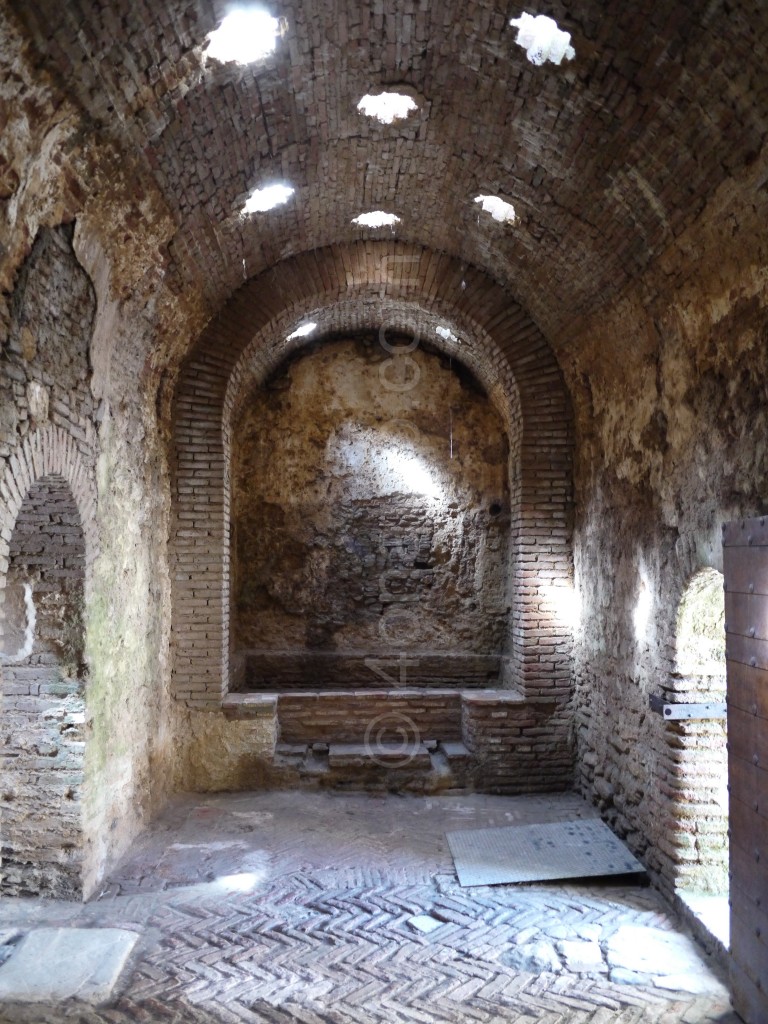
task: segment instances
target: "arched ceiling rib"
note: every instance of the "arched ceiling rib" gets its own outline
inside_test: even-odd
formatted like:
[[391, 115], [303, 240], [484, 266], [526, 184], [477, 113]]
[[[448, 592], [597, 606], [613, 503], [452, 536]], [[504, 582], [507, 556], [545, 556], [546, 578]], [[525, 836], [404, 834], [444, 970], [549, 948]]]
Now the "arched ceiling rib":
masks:
[[[287, 340], [298, 325], [311, 317], [318, 325], [318, 335], [385, 326], [411, 332], [450, 355], [455, 353], [474, 373], [490, 393], [510, 432], [517, 433], [522, 419], [547, 407], [567, 441], [571, 416], [560, 373], [550, 346], [527, 314], [496, 282], [450, 257], [421, 248], [371, 241], [316, 250], [283, 262], [244, 284], [203, 332], [181, 374], [180, 393], [195, 386], [197, 372], [224, 382], [221, 397], [225, 428], [242, 397], [256, 381], [263, 379], [290, 352], [299, 349], [306, 339]], [[453, 330], [457, 337], [446, 339], [436, 334], [439, 325]]]
[[[354, 296], [328, 305], [315, 305], [323, 296], [308, 296], [257, 332], [239, 359], [230, 379], [224, 404], [234, 422], [243, 402], [247, 400], [253, 387], [263, 382], [280, 363], [318, 340], [347, 333], [375, 330], [387, 341], [402, 333], [416, 347], [424, 344], [464, 363], [475, 375], [488, 392], [510, 435], [517, 429], [521, 417], [517, 384], [500, 350], [481, 325], [457, 316], [455, 308], [433, 301], [419, 305], [415, 300], [383, 298], [367, 289], [359, 289]], [[288, 340], [288, 335], [299, 324], [311, 320], [317, 326], [310, 336]], [[446, 338], [437, 334], [437, 327], [447, 328], [454, 335]]]
[[[720, 184], [760, 155], [768, 126], [768, 8], [759, 2], [717, 3], [552, 0], [531, 5], [570, 31], [577, 58], [569, 64], [534, 67], [517, 44], [508, 20], [530, 7], [510, 3], [406, 0], [380, 5], [264, 0], [263, 5], [285, 21], [286, 31], [273, 58], [249, 67], [205, 63], [199, 49], [223, 16], [224, 4], [210, 0], [110, 0], [43, 0], [14, 5], [42, 60], [87, 112], [97, 128], [141, 154], [179, 225], [168, 256], [169, 266], [189, 288], [201, 288], [212, 314], [242, 281], [297, 253], [361, 238], [350, 218], [374, 207], [398, 213], [397, 238], [451, 254], [501, 281], [553, 340], [578, 313], [606, 302], [693, 220]], [[360, 115], [355, 106], [364, 92], [395, 82], [407, 82], [425, 101], [414, 119], [387, 127]], [[298, 190], [292, 202], [271, 213], [242, 218], [238, 214], [250, 187], [277, 178], [289, 180]], [[472, 200], [480, 192], [498, 193], [514, 203], [520, 218], [508, 228], [480, 215]], [[361, 237], [389, 237], [377, 230]]]

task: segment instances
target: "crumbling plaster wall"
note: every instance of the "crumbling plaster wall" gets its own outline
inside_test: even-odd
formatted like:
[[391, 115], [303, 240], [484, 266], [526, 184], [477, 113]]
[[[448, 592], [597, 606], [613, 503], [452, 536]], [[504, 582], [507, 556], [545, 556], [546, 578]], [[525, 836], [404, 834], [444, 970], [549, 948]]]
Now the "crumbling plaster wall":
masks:
[[[5, 484], [19, 491], [19, 452], [52, 426], [71, 439], [94, 499], [95, 528], [88, 542], [97, 536], [100, 550], [88, 552], [90, 568], [84, 613], [85, 639], [85, 777], [80, 794], [85, 843], [82, 884], [86, 893], [93, 889], [106, 866], [119, 855], [145, 821], [152, 805], [161, 799], [150, 770], [161, 707], [166, 628], [162, 602], [163, 496], [168, 489], [156, 486], [161, 468], [156, 440], [145, 446], [147, 410], [114, 397], [114, 381], [94, 381], [89, 356], [91, 341], [101, 331], [94, 289], [71, 248], [72, 228], [42, 229], [14, 284], [7, 333], [2, 335], [3, 427], [1, 451]], [[119, 334], [135, 327], [112, 316], [109, 329]], [[79, 474], [63, 454], [62, 474]]]
[[469, 674], [481, 671], [475, 656], [497, 656], [494, 668], [481, 675], [480, 684], [497, 684], [507, 619], [507, 548], [509, 531], [508, 444], [502, 422], [475, 378], [450, 358], [422, 351], [411, 353], [411, 377], [393, 387], [385, 374], [390, 358], [375, 336], [327, 342], [280, 369], [249, 399], [233, 437], [233, 608], [236, 651], [248, 651], [247, 675], [268, 676], [278, 688], [284, 679], [280, 663], [259, 656], [268, 652], [300, 652], [305, 689], [325, 684], [334, 689], [352, 673], [357, 685], [381, 686], [381, 680], [364, 666], [344, 668], [344, 655], [409, 652], [408, 681], [417, 686], [424, 668], [418, 655], [442, 652], [436, 682], [470, 685]]
[[[167, 356], [182, 352], [209, 315], [198, 304], [199, 290], [185, 290], [165, 272], [167, 246], [176, 228], [144, 169], [66, 99], [56, 81], [48, 75], [7, 12], [0, 13], [0, 375], [3, 386], [0, 440], [0, 478], [12, 478], [24, 445], [55, 424], [74, 445], [84, 475], [92, 480], [97, 551], [87, 574], [85, 619], [86, 641], [86, 749], [83, 813], [85, 837], [84, 890], [90, 892], [168, 793], [177, 724], [168, 694], [167, 658], [169, 591], [166, 553], [169, 486], [161, 437], [163, 401], [173, 384]], [[68, 281], [54, 273], [48, 295], [21, 309], [24, 330], [17, 330], [20, 283], [41, 229], [72, 240], [70, 251], [95, 299], [89, 329], [73, 333], [61, 312], [68, 300]], [[156, 337], [167, 339], [163, 360], [156, 360]], [[45, 353], [38, 342], [46, 328], [53, 341]]]
[[758, 227], [767, 215], [764, 158], [739, 180], [723, 186], [692, 228], [681, 235], [618, 304], [577, 325], [558, 350], [575, 402], [577, 423], [575, 564], [581, 601], [581, 620], [575, 652], [575, 701], [580, 781], [608, 817], [643, 855], [664, 886], [672, 889], [680, 865], [697, 857], [697, 793], [683, 777], [674, 738], [659, 716], [649, 711], [649, 694], [663, 694], [673, 672], [676, 610], [689, 579], [704, 565], [722, 569], [721, 524], [736, 517], [762, 514], [768, 503], [768, 335], [768, 242]]

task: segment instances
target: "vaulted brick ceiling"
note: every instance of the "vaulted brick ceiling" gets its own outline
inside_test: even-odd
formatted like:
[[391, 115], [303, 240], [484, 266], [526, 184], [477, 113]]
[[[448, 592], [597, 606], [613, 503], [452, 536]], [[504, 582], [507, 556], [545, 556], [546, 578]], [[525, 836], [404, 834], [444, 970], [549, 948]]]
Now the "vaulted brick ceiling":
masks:
[[[214, 313], [241, 282], [285, 258], [314, 248], [366, 237], [391, 237], [390, 229], [361, 229], [350, 224], [354, 215], [373, 209], [391, 210], [401, 218], [395, 237], [449, 254], [485, 270], [504, 284], [551, 338], [562, 336], [570, 319], [609, 300], [700, 213], [709, 196], [761, 153], [768, 115], [768, 7], [763, 3], [554, 0], [523, 5], [495, 0], [375, 0], [363, 4], [264, 0], [270, 12], [286, 21], [275, 55], [249, 67], [205, 61], [201, 49], [227, 8], [208, 0], [21, 0], [15, 5], [41, 61], [87, 112], [98, 132], [139, 153], [164, 194], [179, 228], [168, 252], [168, 269], [202, 292]], [[523, 11], [549, 14], [571, 35], [577, 58], [558, 67], [531, 65], [508, 23]], [[365, 92], [404, 82], [423, 98], [413, 119], [387, 127], [359, 114], [355, 106]], [[296, 186], [295, 199], [271, 213], [240, 217], [239, 210], [252, 187], [279, 178]], [[472, 200], [480, 192], [499, 194], [514, 203], [519, 221], [507, 227], [479, 214]]]

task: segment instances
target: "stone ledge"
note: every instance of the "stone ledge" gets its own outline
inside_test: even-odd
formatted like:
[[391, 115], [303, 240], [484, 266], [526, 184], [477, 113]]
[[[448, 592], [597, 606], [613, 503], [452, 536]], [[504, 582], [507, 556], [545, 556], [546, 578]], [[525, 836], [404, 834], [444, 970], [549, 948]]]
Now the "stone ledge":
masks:
[[[347, 698], [356, 698], [374, 700], [389, 700], [425, 697], [458, 699], [464, 702], [478, 703], [495, 702], [536, 705], [546, 701], [539, 699], [532, 699], [516, 691], [501, 689], [481, 689], [422, 687], [408, 687], [385, 689], [361, 689], [352, 687], [326, 690], [272, 690], [268, 692], [256, 692], [232, 693], [227, 696], [226, 701], [244, 698], [278, 699], [308, 701], [320, 698], [332, 699]], [[551, 699], [547, 703], [555, 703]]]
[[406, 767], [410, 770], [431, 768], [431, 758], [425, 746], [420, 743], [404, 747], [396, 743], [356, 744], [332, 744], [329, 748], [329, 766], [333, 768], [340, 767], [364, 767], [375, 766], [398, 768]]
[[230, 694], [225, 697], [222, 703], [222, 709], [226, 719], [251, 719], [274, 716], [277, 711], [277, 694], [252, 694]]
[[531, 704], [531, 700], [524, 695], [517, 691], [494, 689], [460, 690], [461, 699], [463, 704], [472, 704], [476, 705], [501, 703], [519, 705]]
[[471, 759], [471, 754], [463, 742], [457, 741], [441, 741], [438, 748], [445, 756], [449, 763], [468, 764]]

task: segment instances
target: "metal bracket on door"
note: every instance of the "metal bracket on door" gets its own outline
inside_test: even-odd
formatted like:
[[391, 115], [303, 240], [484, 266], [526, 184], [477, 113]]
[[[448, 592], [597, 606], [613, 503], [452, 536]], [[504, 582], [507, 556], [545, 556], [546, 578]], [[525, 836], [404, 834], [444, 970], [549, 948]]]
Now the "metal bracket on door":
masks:
[[725, 702], [690, 703], [668, 703], [661, 696], [651, 695], [649, 699], [650, 710], [662, 715], [665, 720], [692, 720], [725, 719], [727, 715], [727, 706]]

